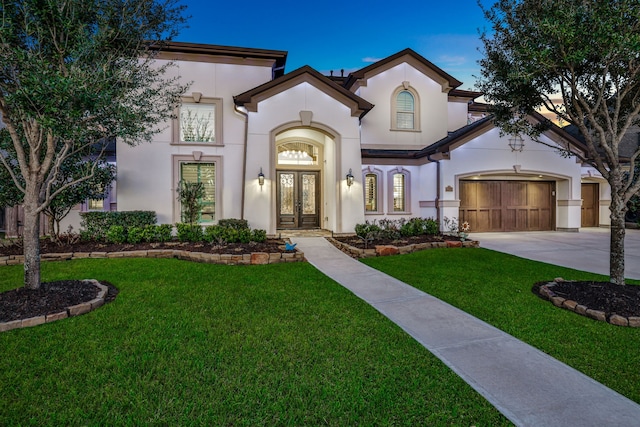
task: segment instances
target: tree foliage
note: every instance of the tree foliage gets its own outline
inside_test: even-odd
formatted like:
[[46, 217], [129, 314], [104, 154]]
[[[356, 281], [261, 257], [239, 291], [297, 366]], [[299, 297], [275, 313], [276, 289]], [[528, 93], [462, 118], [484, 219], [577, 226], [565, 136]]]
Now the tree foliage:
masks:
[[611, 212], [612, 233], [611, 244], [611, 281], [624, 284], [624, 217], [627, 202], [640, 188], [633, 167], [627, 175], [623, 171], [639, 157], [640, 150], [636, 150], [629, 159], [620, 157], [620, 142], [631, 126], [639, 122], [640, 104], [640, 3], [636, 0], [601, 1], [597, 0], [500, 0], [489, 9], [484, 9], [485, 16], [491, 24], [491, 30], [482, 34], [484, 57], [480, 62], [482, 68], [479, 88], [493, 106], [496, 123], [505, 132], [511, 134], [526, 134], [538, 139], [546, 124], [530, 120], [531, 114], [539, 108], [545, 108], [555, 113], [563, 122], [576, 126], [584, 139], [586, 147], [583, 154], [568, 145], [564, 148], [596, 168], [609, 183], [612, 191]]
[[[184, 7], [171, 0], [2, 0], [0, 8], [0, 112], [11, 141], [12, 149], [0, 151], [0, 164], [11, 177], [11, 183], [20, 194], [24, 208], [25, 286], [37, 289], [40, 285], [38, 226], [39, 213], [45, 211], [57, 197], [69, 188], [91, 180], [98, 170], [106, 145], [100, 142], [115, 138], [132, 145], [152, 138], [171, 115], [186, 87], [166, 74], [173, 64], [166, 62], [153, 61], [163, 42], [175, 36], [185, 23]], [[80, 158], [84, 160], [83, 173], [64, 181], [62, 169]]]
[[[79, 153], [67, 158], [61, 165], [56, 179], [51, 188], [56, 193], [59, 188], [70, 182], [76, 182], [76, 184], [67, 187], [56, 195], [43, 211], [50, 220], [50, 231], [53, 237], [59, 236], [60, 230], [60, 221], [65, 218], [74, 206], [84, 202], [88, 199], [101, 200], [106, 197], [109, 189], [116, 176], [116, 169], [114, 165], [108, 163], [105, 158], [87, 158]], [[24, 196], [15, 185], [2, 185], [0, 189], [0, 206], [12, 206], [22, 204]], [[0, 134], [0, 148], [8, 157], [15, 158], [14, 148], [6, 129], [1, 129]], [[0, 168], [0, 182], [11, 183], [11, 176], [6, 168]], [[24, 187], [24, 181], [16, 164], [13, 164], [13, 173]], [[93, 147], [87, 150], [87, 156], [93, 156]], [[90, 177], [84, 181], [84, 177]]]
[[197, 225], [201, 210], [203, 205], [202, 200], [205, 195], [205, 190], [204, 183], [198, 182], [180, 181], [177, 191], [179, 200], [182, 208], [182, 221], [192, 226]]

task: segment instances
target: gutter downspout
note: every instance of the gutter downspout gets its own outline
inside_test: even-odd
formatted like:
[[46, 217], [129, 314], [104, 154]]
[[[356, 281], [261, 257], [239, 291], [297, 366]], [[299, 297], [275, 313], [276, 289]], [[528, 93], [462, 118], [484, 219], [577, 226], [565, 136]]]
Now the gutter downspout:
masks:
[[440, 208], [439, 203], [441, 195], [441, 169], [440, 160], [436, 160], [431, 158], [431, 154], [427, 154], [427, 159], [431, 162], [435, 162], [437, 169], [437, 190], [435, 203], [436, 205], [436, 219], [439, 225], [441, 223], [440, 212]]
[[238, 107], [234, 102], [234, 110], [239, 114], [243, 116], [245, 124], [244, 129], [243, 155], [242, 176], [241, 202], [241, 215], [240, 219], [244, 220], [245, 204], [245, 189], [246, 185], [245, 178], [246, 180], [247, 156], [248, 132], [248, 114], [238, 109]]

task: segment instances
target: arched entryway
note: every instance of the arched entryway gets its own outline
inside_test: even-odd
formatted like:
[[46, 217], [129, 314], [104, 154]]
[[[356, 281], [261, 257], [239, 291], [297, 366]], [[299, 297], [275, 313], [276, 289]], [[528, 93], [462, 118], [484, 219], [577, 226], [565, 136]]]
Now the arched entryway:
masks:
[[277, 229], [314, 229], [327, 227], [325, 210], [330, 210], [332, 206], [325, 206], [324, 202], [329, 200], [331, 189], [330, 181], [332, 174], [331, 166], [334, 162], [335, 142], [333, 137], [322, 130], [308, 127], [298, 127], [285, 130], [276, 134], [275, 139], [274, 159], [275, 169], [275, 217]]

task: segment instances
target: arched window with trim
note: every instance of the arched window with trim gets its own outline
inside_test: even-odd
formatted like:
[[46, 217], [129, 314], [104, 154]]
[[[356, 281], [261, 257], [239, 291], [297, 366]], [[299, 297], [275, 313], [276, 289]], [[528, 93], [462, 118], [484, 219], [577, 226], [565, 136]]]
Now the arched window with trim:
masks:
[[399, 87], [395, 90], [391, 100], [392, 104], [392, 130], [408, 130], [415, 131], [420, 130], [419, 121], [419, 98], [417, 92], [407, 84], [409, 82], [403, 82], [403, 85]]
[[408, 91], [401, 91], [396, 98], [396, 111], [397, 129], [414, 129], [414, 113], [415, 103], [413, 95]]
[[364, 194], [365, 214], [373, 214], [382, 213], [383, 206], [382, 205], [382, 171], [371, 167], [362, 170], [362, 178]]
[[388, 213], [408, 214], [411, 210], [410, 197], [410, 173], [408, 170], [401, 168], [397, 168], [388, 172], [388, 183], [389, 187], [388, 196]]

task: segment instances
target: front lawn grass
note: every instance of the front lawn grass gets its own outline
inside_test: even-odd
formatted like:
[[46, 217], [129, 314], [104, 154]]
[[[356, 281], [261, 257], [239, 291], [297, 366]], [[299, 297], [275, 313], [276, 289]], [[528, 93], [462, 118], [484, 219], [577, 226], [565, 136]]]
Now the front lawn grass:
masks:
[[[0, 425], [343, 425], [428, 425], [493, 426], [510, 424], [497, 410], [413, 339], [365, 303], [306, 263], [259, 266], [228, 266], [193, 263], [169, 259], [114, 259], [43, 263], [44, 281], [92, 278], [110, 281], [121, 290], [116, 300], [91, 313], [32, 328], [14, 330], [0, 334]], [[0, 292], [21, 284], [23, 266], [0, 267]], [[394, 258], [403, 264], [409, 259]]]
[[640, 403], [640, 328], [621, 327], [593, 320], [556, 307], [534, 295], [531, 290], [534, 283], [561, 277], [567, 280], [609, 280], [605, 277], [529, 260], [480, 248], [474, 249], [462, 248], [458, 249], [434, 249], [401, 256], [370, 258], [362, 261], [367, 264], [451, 304], [522, 340], [560, 360], [633, 400]]

